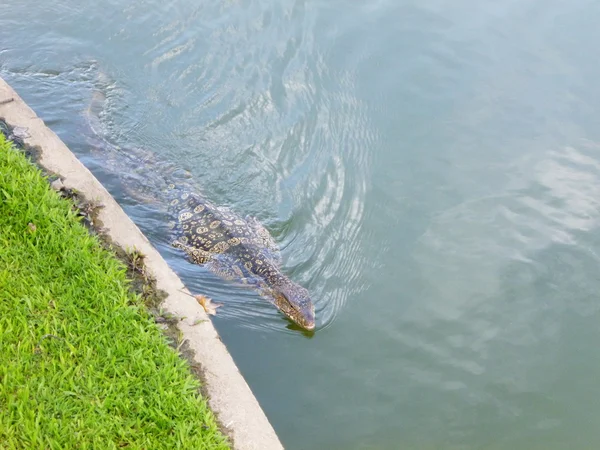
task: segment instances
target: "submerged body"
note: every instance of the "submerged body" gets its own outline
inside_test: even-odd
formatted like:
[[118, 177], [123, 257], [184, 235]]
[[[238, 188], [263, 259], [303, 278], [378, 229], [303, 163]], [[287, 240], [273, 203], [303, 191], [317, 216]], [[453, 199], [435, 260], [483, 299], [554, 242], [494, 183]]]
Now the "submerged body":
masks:
[[253, 286], [291, 320], [307, 330], [311, 330], [315, 328], [314, 307], [306, 289], [293, 282], [281, 272], [279, 252], [273, 239], [267, 230], [254, 218], [242, 218], [226, 208], [216, 206], [196, 194], [178, 191], [172, 184], [169, 188], [171, 195], [169, 209], [175, 220], [168, 224], [173, 233], [172, 245], [183, 250], [193, 263], [204, 265], [220, 277]]
[[[100, 115], [105, 108], [106, 97], [102, 91], [95, 91], [85, 115], [92, 133], [83, 133], [94, 138], [89, 142], [91, 150], [104, 160], [106, 166], [113, 169], [116, 173], [129, 175], [123, 180], [122, 189], [140, 202], [153, 203], [160, 209], [169, 201], [169, 210], [174, 220], [169, 224], [173, 234], [172, 244], [185, 252], [193, 263], [204, 265], [220, 277], [250, 285], [256, 289], [290, 319], [308, 331], [315, 328], [314, 307], [306, 289], [293, 282], [281, 272], [279, 252], [273, 239], [267, 230], [254, 218], [241, 218], [226, 208], [218, 207], [200, 196], [190, 193], [195, 189], [187, 184], [189, 173], [181, 174], [176, 166], [158, 160], [152, 153], [139, 148], [129, 148], [125, 151], [102, 137]], [[169, 182], [176, 182], [179, 187], [168, 185], [166, 199], [155, 194], [162, 192]], [[105, 76], [101, 74], [101, 84], [106, 84]], [[163, 173], [163, 177], [156, 177], [157, 172]]]

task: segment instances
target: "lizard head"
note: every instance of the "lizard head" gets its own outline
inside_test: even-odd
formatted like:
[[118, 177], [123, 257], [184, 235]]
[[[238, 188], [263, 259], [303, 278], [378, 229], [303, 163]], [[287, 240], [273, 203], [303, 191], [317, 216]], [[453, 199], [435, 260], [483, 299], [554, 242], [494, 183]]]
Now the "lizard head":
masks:
[[304, 288], [288, 279], [283, 279], [272, 286], [270, 294], [274, 301], [275, 306], [285, 315], [299, 326], [307, 330], [314, 330], [315, 326], [315, 310], [308, 291]]

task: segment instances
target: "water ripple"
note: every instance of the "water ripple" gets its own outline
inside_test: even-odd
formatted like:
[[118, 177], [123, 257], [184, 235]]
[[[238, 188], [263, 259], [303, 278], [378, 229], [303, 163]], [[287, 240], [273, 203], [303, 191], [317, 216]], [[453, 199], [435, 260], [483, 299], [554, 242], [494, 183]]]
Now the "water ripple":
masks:
[[[361, 246], [361, 234], [366, 197], [371, 182], [368, 178], [370, 159], [368, 150], [379, 139], [368, 119], [367, 106], [355, 96], [354, 73], [329, 73], [321, 63], [318, 50], [305, 45], [310, 39], [277, 24], [276, 31], [266, 18], [252, 31], [270, 34], [283, 33], [287, 36], [271, 71], [262, 72], [265, 83], [256, 82], [252, 70], [246, 74], [253, 80], [254, 90], [229, 81], [224, 76], [228, 60], [219, 57], [220, 65], [209, 64], [215, 53], [209, 52], [200, 66], [186, 70], [184, 78], [195, 77], [195, 90], [202, 89], [202, 100], [183, 115], [171, 138], [179, 142], [177, 162], [168, 153], [152, 157], [153, 146], [146, 134], [153, 113], [149, 112], [126, 129], [120, 129], [118, 124], [124, 113], [122, 104], [129, 92], [101, 74], [95, 82], [95, 106], [88, 111], [92, 130], [105, 138], [104, 143], [97, 142], [95, 155], [105, 162], [98, 164], [128, 184], [131, 196], [157, 195], [158, 179], [167, 171], [182, 170], [194, 178], [194, 184], [214, 201], [233, 206], [239, 213], [256, 215], [270, 227], [282, 247], [285, 262], [284, 269], [293, 279], [309, 288], [316, 304], [319, 327], [325, 327], [333, 321], [349, 297], [366, 289], [369, 285], [360, 277], [364, 265], [372, 265]], [[171, 262], [193, 290], [205, 292], [228, 303], [220, 315], [222, 320], [235, 320], [244, 326], [283, 330], [286, 325], [275, 310], [254, 293], [227, 285], [224, 289], [202, 269], [171, 258]], [[157, 69], [166, 58], [184, 57], [177, 49], [192, 47], [176, 23], [160, 29], [161, 41], [147, 52]], [[217, 26], [214, 32], [220, 49], [228, 38], [238, 43], [244, 29], [228, 26], [226, 31]], [[296, 4], [289, 12], [303, 18], [302, 4]], [[150, 164], [156, 174], [139, 169]], [[143, 230], [145, 218], [136, 217]], [[176, 94], [171, 105], [177, 107]], [[125, 198], [123, 203], [135, 207]]]

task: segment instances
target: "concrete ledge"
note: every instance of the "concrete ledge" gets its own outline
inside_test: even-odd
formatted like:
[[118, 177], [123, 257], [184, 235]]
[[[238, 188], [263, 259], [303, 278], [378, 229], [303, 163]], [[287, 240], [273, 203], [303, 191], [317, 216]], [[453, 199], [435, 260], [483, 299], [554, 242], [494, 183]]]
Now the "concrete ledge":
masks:
[[[84, 195], [86, 199], [104, 205], [99, 211], [98, 218], [103, 224], [103, 230], [115, 244], [126, 250], [134, 247], [144, 255], [147, 270], [156, 278], [157, 288], [169, 294], [161, 306], [172, 315], [186, 318], [177, 325], [195, 355], [194, 360], [204, 369], [204, 382], [210, 406], [233, 440], [234, 449], [243, 450], [274, 450], [283, 448], [271, 425], [204, 311], [190, 295], [179, 278], [103, 186], [4, 80], [0, 79], [0, 117], [12, 127], [19, 127], [25, 144], [40, 149], [39, 163], [47, 170], [60, 176], [65, 187], [75, 189]], [[192, 325], [199, 320], [205, 320], [198, 324]]]

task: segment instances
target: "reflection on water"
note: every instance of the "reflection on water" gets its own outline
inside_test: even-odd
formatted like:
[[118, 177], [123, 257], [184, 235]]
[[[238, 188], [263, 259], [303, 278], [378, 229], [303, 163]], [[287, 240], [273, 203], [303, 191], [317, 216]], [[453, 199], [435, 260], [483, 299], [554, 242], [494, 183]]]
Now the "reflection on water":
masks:
[[[0, 72], [101, 180], [194, 292], [202, 292], [225, 304], [213, 322], [288, 449], [507, 448], [542, 449], [595, 448], [600, 439], [597, 425], [600, 368], [598, 310], [600, 155], [598, 64], [595, 57], [600, 7], [595, 1], [382, 1], [361, 3], [284, 0], [134, 2], [58, 0], [52, 3], [10, 0], [0, 5]], [[214, 202], [260, 219], [282, 247], [284, 273], [310, 290], [317, 308], [317, 333], [308, 337], [294, 328], [254, 292], [223, 282], [200, 267], [190, 264], [168, 244], [161, 192], [166, 178], [182, 181]]]

